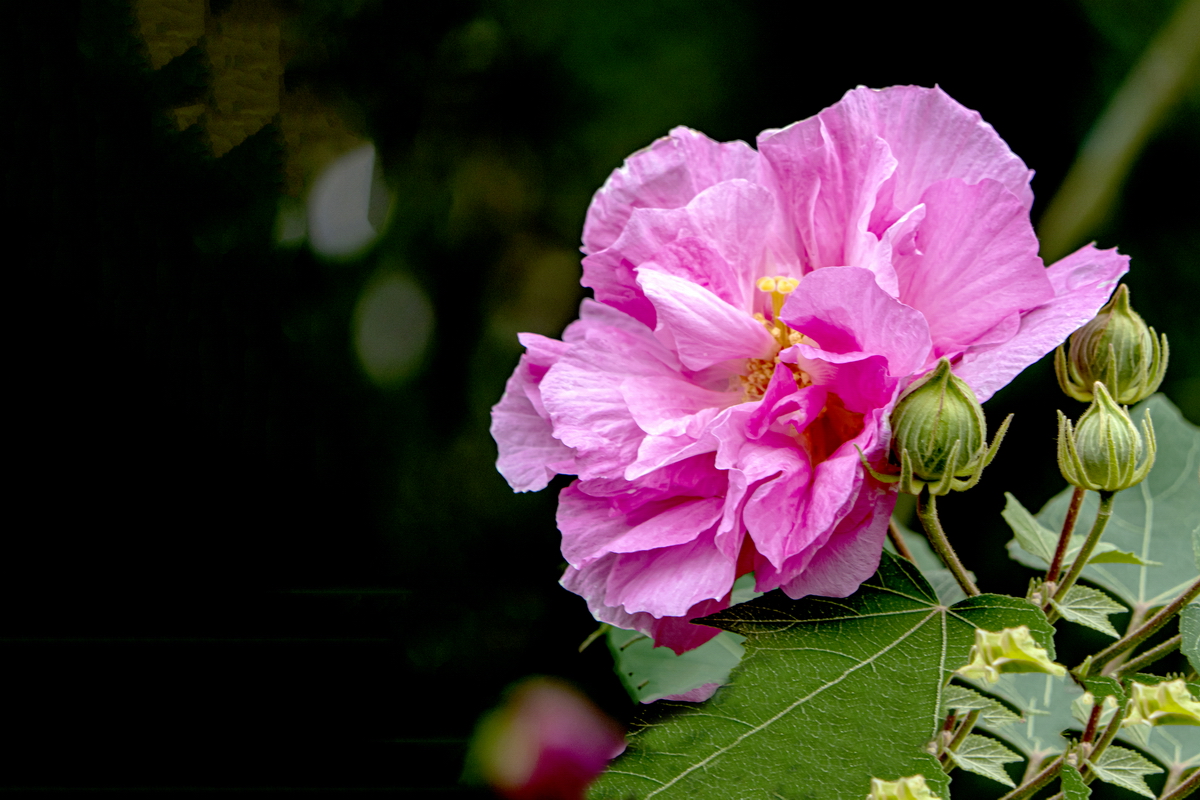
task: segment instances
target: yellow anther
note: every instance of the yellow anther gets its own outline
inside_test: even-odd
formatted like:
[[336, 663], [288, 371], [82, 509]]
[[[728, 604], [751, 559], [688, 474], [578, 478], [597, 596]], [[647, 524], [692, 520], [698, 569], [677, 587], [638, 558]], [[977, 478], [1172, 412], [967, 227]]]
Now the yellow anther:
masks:
[[776, 279], [769, 277], [763, 277], [758, 280], [756, 284], [757, 288], [761, 291], [768, 292], [774, 292], [776, 289]]
[[775, 280], [775, 291], [781, 294], [788, 294], [795, 290], [799, 284], [799, 280], [793, 278], [783, 277], [777, 277]]

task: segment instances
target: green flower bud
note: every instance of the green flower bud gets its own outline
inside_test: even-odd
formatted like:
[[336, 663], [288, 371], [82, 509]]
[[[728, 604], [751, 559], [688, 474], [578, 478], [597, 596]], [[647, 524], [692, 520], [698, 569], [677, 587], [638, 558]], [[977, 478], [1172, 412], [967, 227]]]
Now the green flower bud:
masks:
[[932, 372], [917, 381], [902, 395], [891, 416], [893, 435], [892, 448], [901, 465], [900, 475], [882, 475], [867, 467], [877, 479], [888, 482], [900, 482], [902, 491], [916, 495], [927, 485], [932, 495], [944, 495], [951, 490], [962, 491], [974, 486], [995, 454], [1011, 419], [1006, 419], [989, 448], [984, 413], [971, 388], [953, 373], [948, 359], [942, 358]]
[[926, 782], [923, 775], [918, 774], [910, 777], [905, 777], [895, 781], [884, 781], [877, 778], [871, 778], [871, 789], [866, 800], [942, 800], [937, 796], [933, 795]]
[[1007, 628], [997, 632], [991, 632], [976, 628], [975, 642], [970, 652], [968, 664], [955, 672], [971, 679], [995, 683], [1001, 673], [1019, 673], [1036, 672], [1052, 674], [1060, 677], [1066, 674], [1066, 668], [1049, 660], [1047, 650], [1039, 645], [1032, 637], [1028, 625], [1015, 628]]
[[1064, 392], [1075, 399], [1086, 402], [1093, 400], [1092, 385], [1098, 381], [1104, 383], [1116, 401], [1123, 404], [1131, 404], [1146, 398], [1158, 388], [1164, 377], [1169, 354], [1168, 342], [1164, 334], [1161, 339], [1130, 306], [1128, 288], [1121, 284], [1110, 300], [1093, 319], [1070, 336], [1068, 356], [1061, 345], [1056, 352], [1055, 361], [1056, 374]]
[[1191, 695], [1183, 679], [1160, 683], [1156, 685], [1132, 684], [1132, 694], [1128, 716], [1122, 722], [1122, 727], [1140, 724], [1149, 725], [1187, 725], [1200, 726], [1200, 704]]
[[1063, 476], [1072, 485], [1089, 490], [1115, 492], [1134, 486], [1144, 479], [1153, 465], [1156, 453], [1156, 442], [1148, 411], [1143, 418], [1142, 427], [1145, 441], [1125, 409], [1115, 403], [1102, 382], [1096, 381], [1093, 387], [1094, 400], [1075, 426], [1059, 410], [1058, 462]]

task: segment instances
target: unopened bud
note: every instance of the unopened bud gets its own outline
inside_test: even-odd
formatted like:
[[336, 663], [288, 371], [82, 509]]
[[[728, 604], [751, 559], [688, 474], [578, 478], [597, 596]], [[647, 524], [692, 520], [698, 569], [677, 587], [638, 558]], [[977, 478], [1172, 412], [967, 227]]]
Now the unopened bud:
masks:
[[1001, 673], [1021, 673], [1036, 672], [1062, 676], [1066, 674], [1066, 668], [1050, 660], [1048, 652], [1033, 639], [1027, 625], [991, 632], [977, 628], [975, 632], [975, 642], [970, 652], [969, 663], [955, 672], [971, 679], [995, 683]]
[[876, 478], [889, 482], [900, 482], [900, 490], [916, 495], [928, 484], [931, 495], [944, 495], [951, 490], [962, 491], [974, 486], [994, 456], [1011, 418], [1005, 420], [989, 448], [984, 413], [971, 388], [953, 373], [948, 360], [942, 357], [932, 372], [917, 381], [903, 394], [891, 416], [893, 435], [892, 448], [901, 465], [900, 476], [883, 476], [872, 471]]
[[871, 789], [866, 800], [941, 800], [941, 798], [932, 794], [923, 775], [918, 774], [910, 777], [901, 778], [895, 781], [886, 781], [876, 778], [871, 778]]
[[1104, 384], [1097, 382], [1093, 385], [1094, 400], [1075, 426], [1059, 411], [1058, 461], [1063, 476], [1072, 485], [1088, 490], [1114, 492], [1139, 484], [1152, 468], [1156, 453], [1156, 442], [1148, 411], [1144, 415], [1141, 434], [1127, 412], [1112, 399]]
[[1104, 383], [1115, 400], [1123, 404], [1131, 404], [1146, 398], [1158, 388], [1164, 377], [1169, 354], [1166, 336], [1159, 337], [1130, 306], [1128, 288], [1121, 284], [1110, 300], [1093, 319], [1070, 336], [1068, 356], [1061, 345], [1056, 352], [1055, 367], [1060, 385], [1064, 392], [1075, 399], [1086, 402], [1093, 400], [1093, 384], [1098, 381]]
[[1187, 725], [1200, 726], [1200, 704], [1191, 695], [1184, 680], [1180, 679], [1151, 686], [1133, 682], [1129, 714], [1122, 722], [1123, 726], [1142, 724], [1147, 725]]

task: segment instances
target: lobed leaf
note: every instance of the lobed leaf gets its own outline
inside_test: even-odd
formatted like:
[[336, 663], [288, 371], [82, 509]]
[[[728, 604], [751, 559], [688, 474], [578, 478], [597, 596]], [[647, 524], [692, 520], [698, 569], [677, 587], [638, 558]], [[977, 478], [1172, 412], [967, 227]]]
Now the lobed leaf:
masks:
[[1120, 635], [1108, 618], [1109, 615], [1128, 611], [1125, 607], [1114, 601], [1102, 592], [1085, 586], [1074, 585], [1067, 593], [1062, 602], [1053, 602], [1053, 605], [1065, 619], [1087, 626], [1116, 638]]
[[[1010, 493], [1006, 493], [1006, 506], [1001, 514], [1014, 532], [1014, 539], [1007, 544], [1011, 558], [1032, 567], [1051, 564], [1057, 545], [1059, 534], [1045, 527]], [[1094, 548], [1087, 564], [1116, 563], [1149, 566], [1162, 566], [1159, 562], [1145, 560], [1132, 552], [1121, 550], [1111, 543], [1102, 541]], [[1086, 538], [1084, 534], [1075, 534], [1070, 537], [1064, 559], [1064, 567], [1069, 566], [1081, 548]], [[1033, 561], [1020, 555], [1020, 551], [1037, 559]]]
[[711, 701], [699, 705], [661, 702], [652, 707], [630, 739], [628, 749], [590, 789], [591, 798], [677, 798], [715, 800], [754, 797], [799, 797], [834, 800], [866, 795], [872, 776], [888, 780], [923, 773], [934, 794], [948, 798], [948, 779], [937, 760], [924, 748], [941, 728], [942, 692], [952, 671], [966, 662], [978, 626], [991, 630], [1024, 625], [1052, 652], [1052, 630], [1036, 606], [1015, 598], [983, 594], [949, 607], [941, 603], [913, 564], [885, 553], [879, 571], [849, 599], [809, 598], [794, 602], [778, 591], [704, 619], [706, 623], [745, 636], [745, 657]]
[[1113, 745], [1109, 745], [1097, 760], [1087, 762], [1099, 780], [1121, 787], [1150, 798], [1156, 797], [1145, 782], [1144, 776], [1161, 772], [1162, 769], [1134, 751]]
[[1077, 767], [1066, 761], [1062, 766], [1060, 775], [1064, 800], [1089, 800], [1092, 791], [1083, 780], [1082, 776]]
[[963, 769], [989, 778], [1010, 787], [1015, 787], [1015, 784], [1004, 769], [1003, 764], [1023, 760], [1022, 756], [1005, 747], [995, 740], [984, 736], [970, 734], [965, 738], [956, 751], [947, 751], [948, 756], [955, 765]]
[[999, 701], [968, 688], [955, 684], [950, 684], [944, 689], [943, 696], [942, 716], [951, 709], [966, 711], [977, 710], [981, 711], [980, 720], [994, 728], [1022, 721], [1022, 717], [1012, 711]]

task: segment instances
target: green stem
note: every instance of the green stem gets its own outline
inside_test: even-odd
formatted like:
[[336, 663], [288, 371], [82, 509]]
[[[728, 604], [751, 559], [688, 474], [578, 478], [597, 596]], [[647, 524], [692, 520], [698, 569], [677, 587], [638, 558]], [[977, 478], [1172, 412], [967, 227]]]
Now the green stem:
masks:
[[1137, 629], [1098, 653], [1092, 658], [1092, 668], [1103, 665], [1118, 655], [1136, 646], [1163, 627], [1169, 621], [1185, 606], [1200, 595], [1200, 579], [1197, 579], [1189, 588]]
[[1053, 601], [1062, 602], [1070, 588], [1074, 585], [1086, 565], [1102, 535], [1112, 514], [1115, 492], [1101, 491], [1099, 507], [1093, 526], [1067, 574], [1053, 596]]
[[898, 554], [912, 563], [916, 563], [915, 559], [896, 523], [894, 518], [889, 521], [888, 531], [890, 539]]
[[960, 726], [947, 746], [943, 754], [944, 762], [944, 771], [948, 773], [953, 771], [956, 765], [947, 753], [955, 751], [968, 736], [975, 725], [982, 711], [977, 709], [969, 712], [969, 713]]
[[[1128, 698], [1116, 711], [1100, 739], [1087, 755], [1087, 761], [1097, 760], [1113, 740], [1118, 732], [1125, 717], [1129, 702]], [[1085, 783], [1090, 783], [1097, 777], [1086, 763], [1081, 766], [1081, 775]]]
[[1150, 664], [1167, 655], [1182, 645], [1182, 635], [1180, 634], [1145, 652], [1118, 669], [1108, 670], [1116, 661], [1110, 662], [1102, 672], [1102, 674], [1115, 674], [1119, 679], [1131, 673], [1139, 671]]
[[1159, 800], [1182, 800], [1187, 797], [1198, 788], [1200, 788], [1200, 769], [1195, 769], [1190, 773], [1189, 777], [1177, 786], [1168, 794], [1163, 795]]
[[1064, 757], [1060, 755], [1035, 776], [1001, 797], [999, 800], [1020, 800], [1036, 792], [1052, 781], [1059, 773]]
[[936, 507], [936, 497], [924, 489], [917, 499], [917, 514], [932, 546], [952, 573], [959, 584], [968, 596], [977, 596], [981, 593], [966, 571], [949, 542], [938, 518]]
[[1086, 489], [1075, 487], [1062, 528], [1053, 559], [1047, 572], [1045, 580], [1049, 582], [1057, 581], [1060, 574], [1064, 558], [1068, 548], [1070, 538], [1073, 533], [1075, 525], [1082, 502], [1086, 493]]

